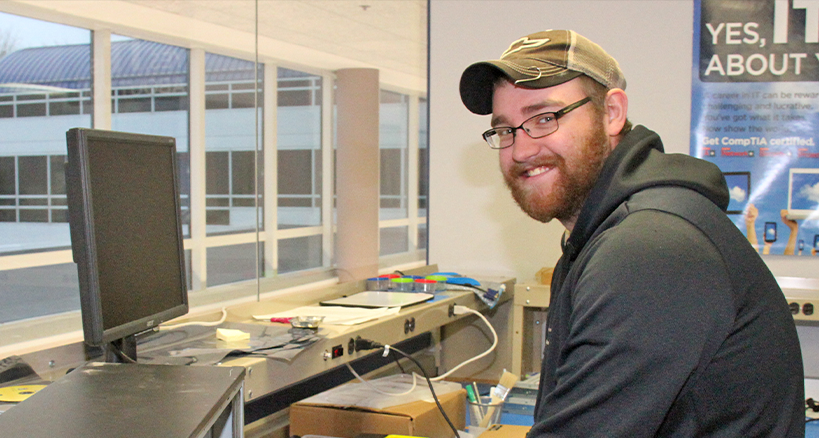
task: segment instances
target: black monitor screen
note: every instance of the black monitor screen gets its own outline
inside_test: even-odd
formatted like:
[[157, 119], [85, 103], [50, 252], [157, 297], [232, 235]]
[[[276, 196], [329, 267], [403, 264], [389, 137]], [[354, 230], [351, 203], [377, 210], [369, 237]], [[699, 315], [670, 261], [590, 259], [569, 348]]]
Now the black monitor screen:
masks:
[[175, 142], [174, 138], [85, 129], [73, 129], [67, 132], [68, 160], [66, 167], [67, 191], [73, 252], [79, 275], [84, 334], [87, 343], [96, 347], [150, 329], [167, 320], [187, 313], [188, 307], [183, 253]]

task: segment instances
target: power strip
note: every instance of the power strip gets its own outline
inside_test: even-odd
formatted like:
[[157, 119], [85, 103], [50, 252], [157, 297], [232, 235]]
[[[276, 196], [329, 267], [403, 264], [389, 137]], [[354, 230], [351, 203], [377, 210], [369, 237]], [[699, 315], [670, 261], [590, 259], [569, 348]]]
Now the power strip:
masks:
[[792, 315], [795, 320], [806, 321], [819, 321], [819, 309], [816, 307], [819, 306], [819, 300], [806, 298], [796, 298], [785, 296], [789, 304]]
[[800, 321], [815, 321], [819, 322], [819, 280], [815, 279], [788, 277], [778, 277], [777, 281], [782, 289], [790, 308], [792, 314], [795, 320]]

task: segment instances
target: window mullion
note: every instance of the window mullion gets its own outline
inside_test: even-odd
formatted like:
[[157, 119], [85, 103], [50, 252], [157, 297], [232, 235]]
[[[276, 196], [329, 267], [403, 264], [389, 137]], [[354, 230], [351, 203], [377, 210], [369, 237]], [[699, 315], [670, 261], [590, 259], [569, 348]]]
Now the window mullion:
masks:
[[333, 206], [334, 200], [334, 171], [335, 167], [334, 158], [333, 131], [334, 121], [333, 117], [334, 111], [333, 93], [334, 87], [334, 77], [330, 73], [322, 75], [321, 114], [321, 130], [322, 176], [322, 225], [323, 229], [322, 238], [323, 257], [322, 266], [330, 268], [334, 255], [334, 234], [333, 230], [334, 214]]
[[264, 198], [263, 196], [265, 241], [264, 250], [264, 277], [274, 277], [278, 271], [278, 242], [277, 238], [278, 222], [278, 166], [277, 141], [278, 69], [276, 65], [269, 63], [265, 63], [263, 71], [264, 76], [263, 85], [263, 92], [262, 131], [264, 170]]
[[409, 224], [408, 228], [409, 242], [409, 249], [412, 251], [418, 248], [418, 221], [419, 173], [419, 157], [420, 133], [419, 135], [420, 117], [419, 100], [417, 94], [413, 93], [408, 96], [408, 164], [407, 168], [408, 176], [407, 203]]
[[207, 286], [206, 209], [206, 174], [205, 109], [205, 53], [203, 49], [191, 49], [189, 61], [190, 102], [189, 109], [189, 141], [190, 175], [191, 254], [192, 290], [197, 291], [204, 290]]

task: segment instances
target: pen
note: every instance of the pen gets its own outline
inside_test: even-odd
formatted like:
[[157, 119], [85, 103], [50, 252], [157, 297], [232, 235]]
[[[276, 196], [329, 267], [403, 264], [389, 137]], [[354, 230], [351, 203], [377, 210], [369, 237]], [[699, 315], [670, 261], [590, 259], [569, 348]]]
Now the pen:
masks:
[[470, 403], [470, 414], [474, 419], [472, 422], [473, 424], [480, 423], [483, 418], [482, 412], [479, 405], [479, 400], [478, 396], [471, 385], [466, 385], [467, 397]]
[[485, 409], [482, 403], [481, 404], [480, 394], [477, 383], [473, 381], [471, 384], [473, 390], [477, 401], [477, 405], [479, 412], [481, 421], [485, 413]]

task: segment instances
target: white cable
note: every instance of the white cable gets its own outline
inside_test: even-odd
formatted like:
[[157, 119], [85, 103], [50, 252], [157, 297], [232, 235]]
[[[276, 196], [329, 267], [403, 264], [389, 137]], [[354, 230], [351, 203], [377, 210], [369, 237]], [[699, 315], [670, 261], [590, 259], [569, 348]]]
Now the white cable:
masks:
[[[497, 347], [498, 341], [498, 335], [493, 327], [483, 314], [472, 309], [462, 306], [456, 306], [457, 310], [475, 314], [483, 320], [490, 330], [493, 336], [493, 342], [489, 349], [478, 355], [461, 363], [443, 375], [428, 379], [431, 381], [439, 381], [444, 379], [457, 370], [468, 364], [484, 357], [493, 351]], [[349, 362], [345, 364], [351, 372], [358, 380], [367, 385], [376, 392], [386, 395], [395, 396], [401, 396], [411, 393], [416, 388], [418, 375], [414, 372], [412, 373], [413, 379], [413, 384], [411, 389], [404, 393], [391, 393], [383, 391], [361, 377], [352, 367]], [[385, 346], [385, 353], [389, 350], [390, 346]]]
[[363, 379], [352, 367], [349, 362], [345, 363], [345, 364], [352, 374], [360, 381], [375, 391], [381, 394], [391, 396], [401, 396], [406, 395], [412, 393], [416, 389], [417, 383], [416, 374], [412, 372], [413, 379], [413, 383], [412, 387], [408, 391], [401, 393], [392, 393], [384, 391], [378, 388], [370, 382]]
[[457, 310], [462, 310], [476, 315], [484, 321], [489, 328], [493, 335], [493, 343], [489, 349], [482, 353], [461, 363], [444, 374], [430, 379], [432, 381], [437, 381], [442, 380], [449, 376], [452, 373], [464, 366], [479, 359], [484, 357], [493, 351], [496, 347], [498, 343], [498, 336], [495, 330], [483, 314], [479, 312], [464, 306], [456, 306]]
[[211, 322], [200, 322], [194, 321], [172, 325], [160, 325], [160, 330], [167, 330], [179, 328], [187, 326], [195, 325], [204, 326], [216, 326], [224, 322], [227, 316], [227, 312], [225, 308], [222, 308], [222, 315], [220, 320]]

